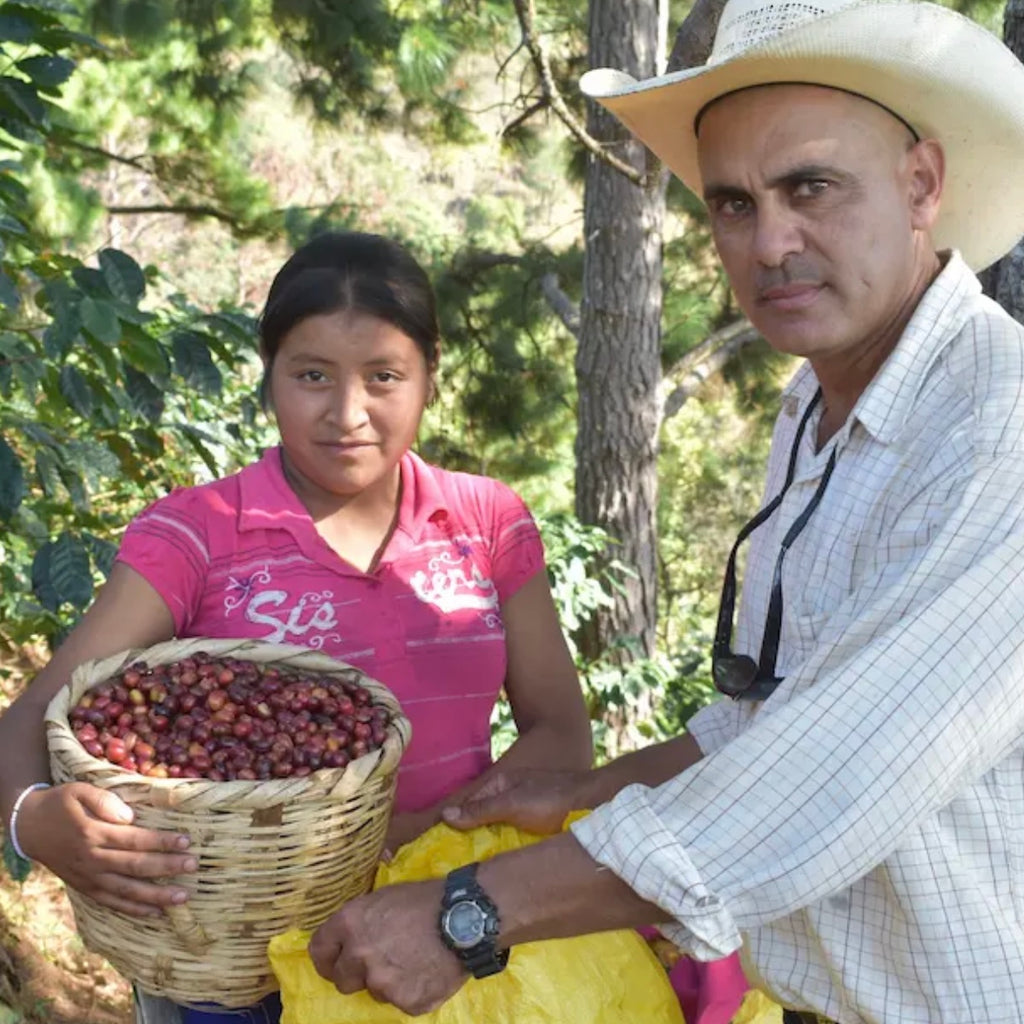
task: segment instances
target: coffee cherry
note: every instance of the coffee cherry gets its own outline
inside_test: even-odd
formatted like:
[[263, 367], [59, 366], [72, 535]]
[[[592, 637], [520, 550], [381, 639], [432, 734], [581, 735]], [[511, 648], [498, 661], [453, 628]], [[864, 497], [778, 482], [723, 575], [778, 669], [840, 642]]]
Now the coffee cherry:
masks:
[[322, 769], [342, 769], [353, 759], [378, 749], [385, 741], [389, 715], [386, 707], [373, 705], [370, 690], [348, 679], [300, 674], [239, 659], [216, 660], [203, 651], [170, 665], [151, 667], [140, 661], [83, 695], [69, 714], [69, 725], [88, 754], [105, 759], [119, 767], [152, 778], [206, 778], [218, 782], [238, 780], [252, 781], [305, 776]]

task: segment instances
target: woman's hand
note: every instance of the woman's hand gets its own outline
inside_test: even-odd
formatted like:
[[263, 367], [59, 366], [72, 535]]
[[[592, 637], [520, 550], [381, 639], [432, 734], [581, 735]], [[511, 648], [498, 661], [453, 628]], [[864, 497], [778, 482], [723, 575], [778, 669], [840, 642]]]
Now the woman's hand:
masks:
[[536, 834], [546, 835], [559, 832], [567, 815], [574, 810], [589, 809], [586, 793], [587, 784], [593, 775], [587, 771], [568, 771], [510, 768], [493, 771], [477, 786], [468, 788], [459, 799], [448, 804], [442, 812], [442, 819], [453, 827], [464, 830], [491, 823], [507, 823]]
[[398, 813], [393, 815], [390, 821], [381, 858], [385, 863], [389, 862], [401, 847], [412, 841], [440, 821], [440, 810], [437, 806], [422, 811]]
[[159, 915], [161, 907], [185, 902], [188, 892], [179, 886], [159, 884], [154, 879], [169, 878], [197, 870], [197, 859], [187, 852], [190, 838], [182, 834], [144, 829], [132, 825], [133, 811], [113, 793], [82, 783], [71, 783], [28, 794], [18, 815], [18, 839], [27, 856], [45, 865], [72, 887], [109, 908], [136, 916]]

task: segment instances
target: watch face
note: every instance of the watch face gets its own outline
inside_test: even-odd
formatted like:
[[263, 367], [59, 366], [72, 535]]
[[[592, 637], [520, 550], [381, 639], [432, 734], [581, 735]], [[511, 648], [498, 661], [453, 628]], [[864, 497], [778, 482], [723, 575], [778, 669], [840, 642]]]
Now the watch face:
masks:
[[445, 928], [454, 946], [460, 949], [469, 949], [476, 945], [485, 937], [485, 914], [475, 902], [461, 901], [454, 904], [445, 914]]

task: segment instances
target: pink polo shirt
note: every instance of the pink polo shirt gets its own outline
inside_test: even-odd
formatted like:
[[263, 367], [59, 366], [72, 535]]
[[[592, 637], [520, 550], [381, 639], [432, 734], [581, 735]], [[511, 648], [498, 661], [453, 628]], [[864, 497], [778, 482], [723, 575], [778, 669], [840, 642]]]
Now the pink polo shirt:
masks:
[[365, 574], [341, 559], [318, 534], [309, 514], [284, 479], [279, 448], [270, 450], [258, 462], [232, 476], [205, 485], [177, 490], [147, 508], [128, 528], [117, 557], [147, 579], [171, 609], [177, 636], [249, 637], [270, 642], [304, 644], [355, 666], [391, 688], [411, 721], [414, 735], [400, 767], [397, 802], [399, 810], [416, 810], [431, 805], [481, 773], [491, 763], [489, 717], [505, 678], [507, 663], [501, 605], [545, 565], [542, 544], [532, 516], [513, 490], [493, 479], [437, 469], [410, 452], [401, 460], [402, 497], [397, 526], [375, 571]]

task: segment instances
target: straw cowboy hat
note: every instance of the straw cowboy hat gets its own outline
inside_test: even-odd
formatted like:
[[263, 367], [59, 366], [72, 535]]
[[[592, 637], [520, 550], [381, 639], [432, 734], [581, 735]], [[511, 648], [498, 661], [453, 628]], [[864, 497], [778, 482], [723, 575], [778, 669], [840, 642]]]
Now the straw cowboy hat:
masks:
[[729, 0], [723, 11], [711, 55], [706, 65], [638, 82], [623, 72], [608, 69], [592, 70], [581, 79], [581, 90], [611, 111], [693, 191], [702, 193], [696, 150], [695, 120], [709, 103], [739, 89], [774, 83], [816, 84], [855, 93], [886, 107], [922, 137], [936, 138], [946, 151], [946, 181], [934, 238], [937, 249], [958, 248], [973, 269], [982, 269], [1013, 247], [1024, 232], [1024, 67], [1000, 40], [970, 20], [938, 4], [916, 0]]

